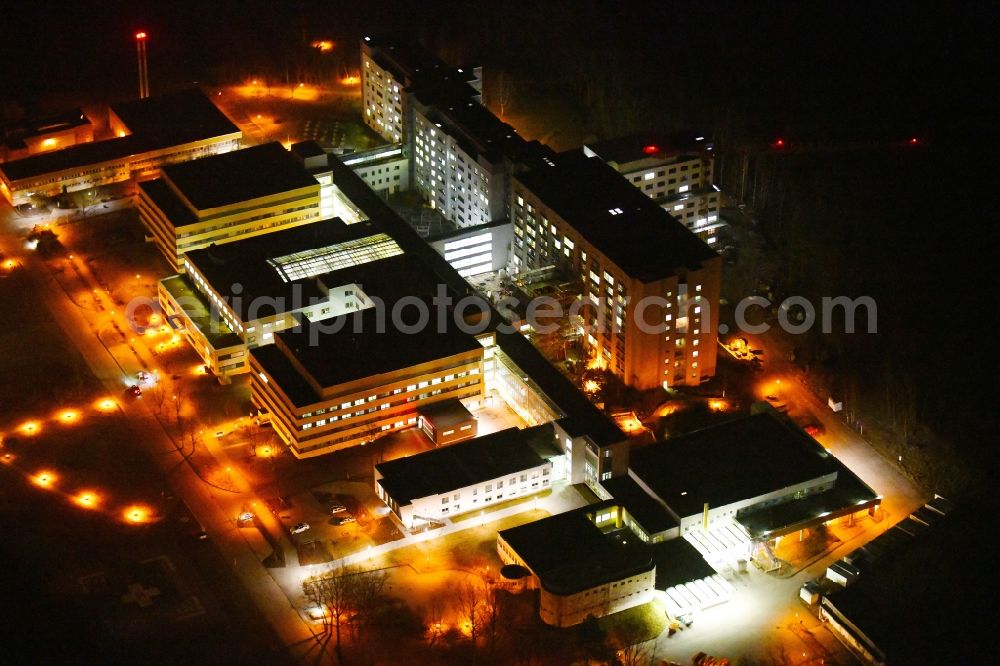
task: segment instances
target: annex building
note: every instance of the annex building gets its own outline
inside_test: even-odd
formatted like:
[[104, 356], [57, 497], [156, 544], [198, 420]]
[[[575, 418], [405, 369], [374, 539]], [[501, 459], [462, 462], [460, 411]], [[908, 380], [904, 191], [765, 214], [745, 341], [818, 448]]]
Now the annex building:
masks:
[[370, 308], [347, 316], [338, 331], [322, 331], [303, 317], [297, 329], [276, 333], [273, 344], [250, 349], [252, 404], [270, 413], [272, 426], [296, 457], [310, 457], [368, 442], [390, 431], [415, 425], [419, 406], [447, 399], [481, 400], [484, 395], [483, 370], [483, 347], [476, 338], [451, 326], [439, 331], [431, 325], [407, 333], [390, 324], [379, 327], [377, 309]]
[[30, 202], [32, 196], [46, 197], [131, 180], [140, 181], [157, 176], [163, 165], [193, 160], [234, 150], [240, 147], [243, 133], [197, 88], [111, 105], [109, 123], [114, 137], [97, 141], [69, 141], [68, 134], [42, 134], [40, 146], [50, 139], [56, 142], [50, 150], [0, 164], [0, 194], [14, 205]]
[[300, 159], [282, 147], [280, 143], [272, 142], [195, 161], [163, 167], [161, 178], [140, 182], [137, 204], [142, 222], [156, 246], [175, 270], [183, 270], [183, 256], [190, 251], [314, 222], [320, 219], [320, 183], [305, 170]]
[[437, 523], [471, 511], [482, 510], [509, 500], [532, 495], [548, 489], [553, 479], [552, 463], [541, 454], [551, 449], [552, 426], [541, 425], [524, 429], [510, 428], [469, 440], [375, 465], [375, 488], [377, 494], [409, 530], [422, 524]]

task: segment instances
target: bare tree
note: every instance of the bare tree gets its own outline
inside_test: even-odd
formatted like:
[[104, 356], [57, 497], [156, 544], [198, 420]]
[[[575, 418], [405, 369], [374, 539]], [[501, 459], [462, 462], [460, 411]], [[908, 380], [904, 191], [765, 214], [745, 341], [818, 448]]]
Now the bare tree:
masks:
[[352, 573], [341, 565], [318, 576], [307, 579], [303, 582], [303, 591], [307, 599], [317, 605], [322, 611], [324, 634], [329, 634], [331, 630], [334, 632], [335, 646], [338, 661], [342, 660], [341, 646], [342, 636], [341, 628], [348, 620], [348, 616], [353, 606]]
[[370, 625], [376, 610], [381, 601], [387, 577], [384, 571], [361, 571], [345, 567], [342, 565], [303, 581], [303, 591], [306, 598], [321, 608], [323, 612], [324, 634], [333, 632], [338, 660], [342, 660], [342, 628], [346, 625], [354, 625], [356, 639], [358, 636], [358, 630]]
[[372, 627], [378, 610], [383, 600], [383, 594], [387, 580], [386, 571], [370, 570], [355, 574], [353, 578], [353, 599], [355, 607], [355, 613], [352, 618], [355, 628], [355, 636], [362, 634]]
[[435, 596], [430, 602], [427, 610], [428, 634], [428, 641], [432, 646], [443, 633], [442, 624], [445, 609], [444, 605], [440, 597]]
[[506, 593], [491, 585], [486, 591], [482, 606], [482, 619], [483, 629], [487, 638], [489, 649], [491, 656], [495, 653], [497, 642], [502, 636], [506, 624], [505, 620], [508, 614], [508, 599]]
[[146, 395], [152, 405], [154, 414], [158, 419], [162, 417], [163, 410], [166, 397], [166, 391], [161, 382], [157, 382], [144, 393]]
[[477, 641], [482, 631], [486, 615], [485, 605], [486, 597], [485, 587], [478, 581], [470, 579], [454, 588], [453, 599], [454, 608], [463, 625], [467, 628], [470, 636], [472, 651], [471, 663], [476, 664], [476, 653]]

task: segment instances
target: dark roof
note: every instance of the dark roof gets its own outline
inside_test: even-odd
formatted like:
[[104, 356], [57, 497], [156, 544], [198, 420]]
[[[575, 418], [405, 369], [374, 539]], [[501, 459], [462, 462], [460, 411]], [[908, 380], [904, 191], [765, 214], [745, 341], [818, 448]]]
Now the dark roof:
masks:
[[197, 216], [166, 182], [161, 177], [146, 181], [140, 181], [137, 185], [164, 214], [168, 220], [175, 228], [193, 224], [199, 221]]
[[701, 512], [706, 501], [711, 507], [720, 507], [737, 501], [755, 497], [836, 472], [839, 468], [834, 459], [808, 435], [771, 413], [763, 413], [744, 417], [632, 451], [630, 457], [630, 471], [641, 480], [681, 518]]
[[983, 516], [995, 515], [996, 501], [990, 500], [985, 504], [961, 508], [924, 533], [905, 542], [896, 550], [865, 570], [850, 586], [831, 593], [823, 603], [832, 605], [876, 643], [891, 664], [974, 663], [983, 659], [983, 640], [993, 628], [995, 614], [994, 589], [988, 578], [995, 562], [995, 550], [975, 541], [977, 535], [982, 536]]
[[50, 133], [62, 131], [91, 124], [81, 108], [77, 108], [64, 112], [46, 116], [19, 120], [0, 125], [0, 137], [9, 148], [25, 148], [25, 139]]
[[620, 503], [637, 522], [648, 535], [653, 535], [678, 527], [679, 523], [669, 512], [666, 508], [642, 489], [631, 477], [626, 475], [612, 478], [600, 482], [601, 486], [609, 493], [616, 502]]
[[[519, 332], [496, 332], [498, 345], [535, 383], [565, 415], [558, 422], [572, 438], [587, 434], [600, 446], [624, 441], [626, 436], [611, 419], [596, 407]], [[420, 258], [455, 295], [471, 295], [475, 292], [465, 279], [409, 225], [392, 210], [361, 178], [334, 156], [329, 155], [328, 162], [336, 184], [346, 196], [390, 234], [406, 252]], [[489, 306], [494, 327], [503, 322], [503, 318], [495, 308]]]
[[386, 35], [368, 38], [362, 42], [373, 52], [373, 60], [383, 68], [392, 73], [421, 104], [429, 108], [423, 111], [431, 121], [439, 124], [442, 130], [456, 139], [467, 154], [474, 157], [481, 156], [491, 163], [497, 163], [503, 158], [514, 160], [529, 160], [552, 154], [551, 150], [536, 141], [526, 141], [513, 127], [499, 119], [478, 101], [480, 92], [468, 83], [476, 78], [473, 68], [454, 68], [410, 40], [400, 36]]
[[602, 509], [613, 506], [613, 502], [602, 502], [505, 530], [498, 533], [538, 577], [542, 586], [553, 594], [568, 595], [599, 585], [648, 571], [654, 566], [650, 551], [630, 532], [624, 530], [625, 545], [619, 540], [622, 534], [604, 534], [593, 522], [590, 516]]
[[370, 308], [315, 324], [303, 318], [299, 327], [275, 334], [275, 344], [253, 349], [249, 351], [275, 380], [296, 405], [303, 406], [315, 403], [320, 399], [306, 377], [300, 374], [290, 359], [294, 358], [319, 387], [328, 387], [363, 378], [393, 372], [423, 363], [483, 349], [472, 335], [462, 332], [452, 324], [439, 331], [432, 316], [430, 323], [413, 333], [404, 332], [394, 325], [387, 313], [391, 311], [393, 303], [386, 303], [384, 326], [379, 325], [379, 308]]
[[307, 187], [319, 188], [318, 182], [306, 172], [301, 162], [277, 141], [252, 147], [176, 164], [164, 166], [162, 172], [192, 204], [197, 209], [202, 210], [215, 208]]
[[546, 461], [537, 455], [526, 441], [545, 432], [534, 428], [524, 429], [511, 428], [456, 444], [378, 464], [376, 468], [383, 477], [378, 483], [400, 505], [406, 505], [417, 499], [448, 492], [512, 474], [543, 465]]
[[367, 36], [361, 40], [362, 46], [371, 50], [373, 59], [381, 66], [389, 71], [400, 81], [405, 84], [422, 76], [438, 79], [444, 74], [450, 75], [454, 80], [466, 82], [475, 79], [475, 73], [470, 69], [459, 70], [450, 66], [404, 33], [386, 34]]
[[188, 142], [240, 132], [239, 128], [199, 89], [191, 88], [112, 105], [111, 109], [132, 133], [146, 137], [159, 146]]
[[418, 414], [422, 416], [438, 430], [463, 424], [475, 418], [469, 410], [458, 399], [452, 399], [418, 407]]
[[[439, 125], [442, 131], [455, 138], [466, 153], [474, 158], [481, 156], [490, 163], [499, 163], [503, 158], [520, 162], [533, 162], [544, 156], [555, 156], [551, 149], [535, 141], [530, 142], [521, 137], [513, 127], [499, 119], [480, 103], [467, 94], [463, 96], [453, 91], [442, 91], [434, 87], [414, 92], [420, 103], [430, 106], [425, 113], [429, 120]], [[472, 94], [479, 94], [467, 84], [462, 84]]]
[[878, 504], [880, 500], [876, 493], [847, 468], [834, 459], [834, 463], [838, 471], [835, 487], [829, 490], [793, 501], [739, 513], [735, 518], [747, 531], [754, 538], [765, 536], [772, 538], [816, 525]]
[[0, 172], [4, 173], [10, 181], [15, 181], [76, 168], [112, 161], [151, 150], [156, 147], [145, 137], [137, 135], [129, 135], [124, 137], [78, 144], [59, 150], [55, 150], [0, 164]]
[[[406, 294], [432, 294], [436, 281], [433, 275], [419, 261], [404, 254], [286, 283], [266, 260], [316, 248], [321, 248], [351, 240], [382, 233], [378, 226], [368, 221], [346, 226], [338, 217], [259, 236], [251, 237], [186, 253], [186, 257], [202, 274], [209, 285], [228, 302], [244, 322], [249, 319], [251, 305], [268, 302], [260, 299], [275, 299], [284, 304], [283, 313], [308, 304], [311, 299], [325, 298], [320, 283], [332, 287], [352, 283], [360, 284], [367, 295], [393, 301]], [[256, 318], [273, 313], [275, 307], [257, 308]], [[231, 298], [235, 284], [240, 284], [239, 299]]]
[[324, 156], [326, 153], [316, 140], [307, 140], [290, 145], [290, 151], [304, 159], [306, 158]]
[[[711, 248], [607, 164], [596, 158], [588, 158], [578, 151], [561, 154], [537, 167], [514, 175], [522, 184], [577, 231], [595, 248], [632, 277], [647, 282], [682, 273], [686, 269], [698, 269], [704, 262], [719, 256]], [[611, 214], [614, 209], [622, 210], [620, 214]]]
[[132, 155], [185, 143], [238, 133], [239, 129], [197, 88], [113, 105], [112, 109], [132, 132], [129, 136], [80, 144], [63, 149], [40, 154], [0, 165], [0, 170], [12, 181], [125, 158]]
[[683, 538], [675, 538], [648, 546], [651, 551], [656, 567], [655, 589], [663, 591], [674, 586], [709, 577], [715, 575], [716, 571], [710, 566], [696, 548]]
[[644, 159], [656, 159], [660, 160], [681, 155], [696, 155], [712, 145], [711, 139], [707, 136], [700, 142], [695, 138], [704, 135], [690, 132], [681, 132], [670, 134], [664, 134], [653, 132], [640, 132], [625, 136], [587, 144], [585, 147], [607, 162], [613, 162], [620, 165]]

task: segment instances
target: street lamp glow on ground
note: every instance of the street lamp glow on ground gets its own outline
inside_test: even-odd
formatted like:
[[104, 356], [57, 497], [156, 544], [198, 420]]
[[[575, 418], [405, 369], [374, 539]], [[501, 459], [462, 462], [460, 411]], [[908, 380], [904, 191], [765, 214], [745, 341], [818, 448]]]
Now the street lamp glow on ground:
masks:
[[135, 504], [137, 505], [130, 505], [123, 510], [122, 515], [125, 521], [132, 524], [141, 524], [150, 522], [151, 518], [151, 512], [148, 506]]
[[99, 507], [101, 498], [96, 492], [90, 491], [82, 491], [73, 498], [74, 503], [79, 507], [92, 510]]
[[41, 430], [40, 424], [36, 421], [29, 421], [24, 423], [19, 427], [19, 431], [23, 434], [29, 436], [33, 436], [38, 434]]
[[51, 489], [59, 477], [53, 472], [49, 470], [41, 470], [31, 478], [33, 484], [41, 488], [47, 489]]

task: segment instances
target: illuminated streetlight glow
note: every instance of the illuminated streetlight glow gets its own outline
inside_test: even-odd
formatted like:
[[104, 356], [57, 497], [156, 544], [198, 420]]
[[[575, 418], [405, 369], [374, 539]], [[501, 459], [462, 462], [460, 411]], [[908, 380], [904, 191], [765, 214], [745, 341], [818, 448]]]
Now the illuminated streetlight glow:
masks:
[[26, 435], [31, 436], [35, 435], [39, 433], [41, 429], [40, 424], [36, 421], [30, 421], [21, 425], [19, 429], [22, 434]]
[[60, 413], [58, 417], [59, 422], [66, 424], [70, 424], [74, 423], [78, 421], [80, 417], [80, 411], [73, 409], [67, 409]]
[[97, 493], [90, 491], [82, 491], [73, 498], [74, 503], [82, 508], [89, 509], [96, 509], [100, 503], [100, 497]]
[[41, 488], [47, 489], [52, 488], [58, 478], [56, 474], [48, 470], [41, 470], [31, 478], [32, 483]]
[[141, 505], [132, 505], [125, 508], [122, 514], [125, 521], [134, 524], [140, 524], [150, 522], [151, 512], [148, 507]]
[[98, 410], [106, 413], [114, 411], [117, 407], [117, 403], [113, 399], [109, 398], [104, 398], [97, 401], [95, 405]]

